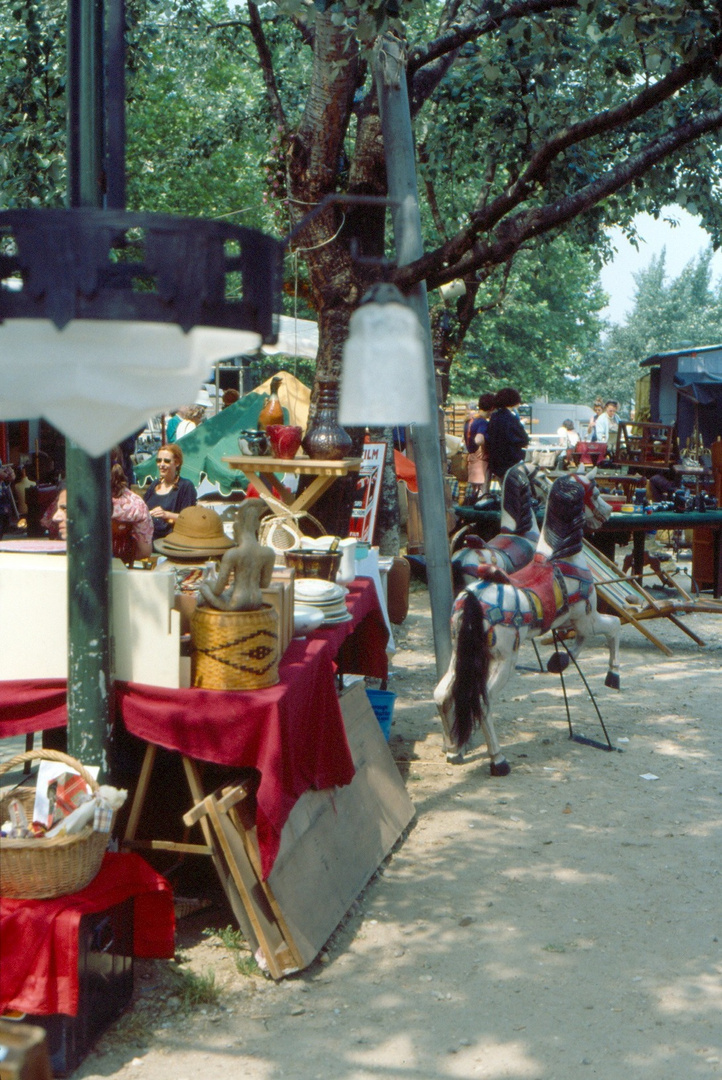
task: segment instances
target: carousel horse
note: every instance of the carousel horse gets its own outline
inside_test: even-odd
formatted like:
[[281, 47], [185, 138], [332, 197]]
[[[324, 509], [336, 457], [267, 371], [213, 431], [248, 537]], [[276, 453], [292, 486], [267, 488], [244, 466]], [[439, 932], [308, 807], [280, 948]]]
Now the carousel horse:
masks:
[[466, 587], [456, 599], [452, 619], [453, 649], [450, 666], [433, 693], [446, 730], [451, 732], [456, 748], [447, 747], [447, 761], [459, 763], [475, 727], [481, 726], [491, 760], [491, 775], [506, 775], [511, 769], [500, 747], [491, 718], [494, 700], [512, 676], [521, 644], [527, 639], [560, 627], [573, 629], [576, 636], [565, 652], [555, 653], [547, 663], [547, 670], [558, 672], [566, 669], [571, 655], [575, 660], [589, 635], [603, 634], [609, 649], [609, 666], [605, 684], [619, 690], [619, 651], [620, 619], [597, 612], [595, 586], [582, 549], [585, 508], [589, 513], [594, 527], [599, 527], [612, 512], [593, 481], [588, 475], [569, 474], [555, 480], [550, 490], [542, 530], [532, 562], [511, 576], [494, 567], [486, 578]]
[[459, 589], [485, 576], [489, 567], [498, 567], [508, 573], [521, 569], [533, 559], [539, 537], [539, 531], [532, 504], [532, 494], [528, 470], [521, 462], [508, 470], [504, 477], [502, 487], [500, 533], [487, 542], [471, 535], [464, 536], [464, 546], [452, 555], [452, 568], [455, 586]]

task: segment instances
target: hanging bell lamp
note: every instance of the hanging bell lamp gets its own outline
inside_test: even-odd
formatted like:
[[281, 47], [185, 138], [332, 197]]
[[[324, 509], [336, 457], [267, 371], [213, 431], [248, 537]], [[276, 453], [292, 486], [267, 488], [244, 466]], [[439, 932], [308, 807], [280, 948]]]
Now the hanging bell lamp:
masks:
[[261, 344], [276, 342], [283, 249], [281, 243], [261, 232], [223, 222], [92, 208], [62, 210], [11, 210], [0, 213], [0, 419], [43, 417], [94, 457], [146, 424], [148, 416], [171, 409], [180, 402], [194, 400], [215, 360], [256, 350]]
[[339, 422], [344, 426], [392, 426], [429, 423], [431, 419], [426, 381], [425, 341], [419, 320], [396, 286], [388, 283], [374, 285], [367, 293], [349, 321], [349, 334], [344, 346], [340, 389]]

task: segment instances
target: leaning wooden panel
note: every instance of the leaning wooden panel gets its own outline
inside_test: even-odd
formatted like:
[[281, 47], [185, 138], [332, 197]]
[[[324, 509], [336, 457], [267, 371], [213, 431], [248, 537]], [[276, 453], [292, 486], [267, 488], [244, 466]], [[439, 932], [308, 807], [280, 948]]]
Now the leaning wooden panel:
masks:
[[298, 800], [282, 832], [280, 850], [267, 882], [304, 964], [310, 964], [416, 813], [365, 693], [363, 681], [353, 685], [340, 700], [356, 774], [347, 787], [318, 792], [308, 791]]

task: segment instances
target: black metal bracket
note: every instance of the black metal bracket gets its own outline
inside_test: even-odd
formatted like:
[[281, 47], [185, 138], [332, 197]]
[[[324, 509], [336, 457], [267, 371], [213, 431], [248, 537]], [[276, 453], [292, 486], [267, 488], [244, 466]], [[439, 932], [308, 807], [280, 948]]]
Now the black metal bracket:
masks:
[[185, 332], [197, 325], [257, 332], [264, 343], [276, 343], [281, 292], [283, 244], [259, 231], [225, 222], [91, 208], [64, 210], [11, 210], [0, 212], [0, 322], [9, 318], [50, 319], [59, 330], [73, 319], [85, 319], [175, 323]]

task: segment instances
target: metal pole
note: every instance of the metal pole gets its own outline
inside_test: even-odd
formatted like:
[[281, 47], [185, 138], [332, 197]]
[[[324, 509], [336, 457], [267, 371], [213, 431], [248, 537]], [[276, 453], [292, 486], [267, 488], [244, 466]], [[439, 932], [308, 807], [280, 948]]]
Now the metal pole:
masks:
[[[427, 361], [426, 381], [430, 405], [431, 424], [413, 425], [409, 431], [413, 447], [418, 479], [419, 495], [435, 649], [437, 674], [440, 678], [447, 670], [451, 655], [450, 619], [453, 601], [453, 594], [445, 506], [445, 495], [440, 444], [437, 426], [438, 405], [426, 286], [423, 282], [407, 294], [407, 300], [414, 309], [425, 332]], [[392, 217], [398, 266], [406, 265], [423, 254], [413, 138], [406, 80], [406, 59], [404, 43], [388, 33], [381, 39], [375, 54], [375, 75], [380, 108], [386, 165], [388, 194], [392, 202]]]
[[[113, 707], [110, 659], [110, 603], [111, 515], [109, 455], [92, 458], [74, 444], [68, 443], [66, 456], [68, 511], [68, 609], [69, 633], [68, 680], [68, 751], [86, 765], [100, 765], [100, 776], [108, 774], [108, 756]], [[69, 0], [68, 53], [68, 140], [69, 206], [103, 206], [104, 171], [103, 166], [103, 0]]]

